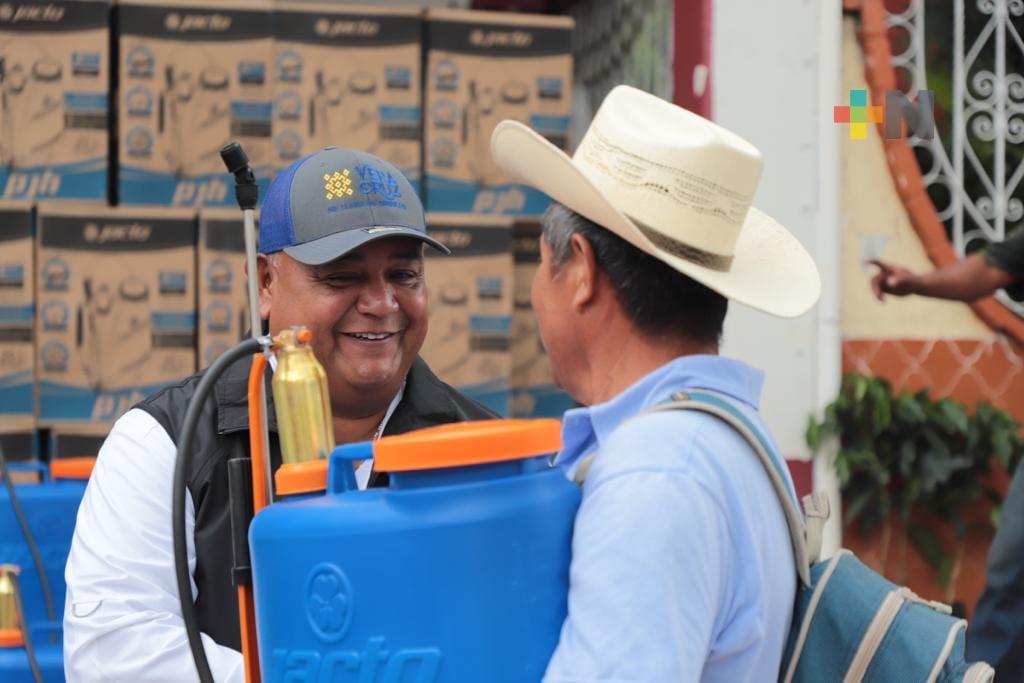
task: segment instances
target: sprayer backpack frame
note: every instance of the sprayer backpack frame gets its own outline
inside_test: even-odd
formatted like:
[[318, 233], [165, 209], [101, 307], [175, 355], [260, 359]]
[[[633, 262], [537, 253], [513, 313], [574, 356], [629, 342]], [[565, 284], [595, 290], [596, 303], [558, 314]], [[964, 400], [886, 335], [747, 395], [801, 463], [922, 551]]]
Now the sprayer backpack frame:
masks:
[[[707, 390], [674, 393], [670, 400], [646, 411], [697, 410], [722, 419], [743, 436], [757, 454], [768, 475], [786, 517], [799, 581], [792, 623], [778, 678], [785, 683], [842, 683], [873, 682], [982, 683], [994, 680], [994, 669], [984, 662], [968, 663], [963, 655], [966, 621], [952, 617], [947, 605], [923, 600], [906, 587], [896, 586], [865, 565], [845, 548], [826, 561], [818, 561], [823, 527], [829, 515], [828, 498], [823, 492], [804, 498], [805, 517], [786, 483], [786, 465], [770, 442], [762, 436], [759, 429], [724, 396]], [[581, 466], [582, 477], [590, 463]]]

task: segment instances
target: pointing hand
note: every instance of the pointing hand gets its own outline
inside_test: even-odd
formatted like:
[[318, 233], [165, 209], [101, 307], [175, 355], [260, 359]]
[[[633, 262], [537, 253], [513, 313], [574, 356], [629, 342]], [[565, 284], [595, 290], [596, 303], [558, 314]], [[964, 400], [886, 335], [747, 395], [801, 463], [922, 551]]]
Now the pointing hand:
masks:
[[871, 284], [872, 290], [879, 301], [884, 301], [885, 294], [891, 294], [895, 296], [904, 296], [913, 293], [913, 283], [916, 276], [910, 271], [902, 267], [889, 264], [877, 259], [871, 259], [866, 262], [879, 268], [878, 272], [872, 277]]

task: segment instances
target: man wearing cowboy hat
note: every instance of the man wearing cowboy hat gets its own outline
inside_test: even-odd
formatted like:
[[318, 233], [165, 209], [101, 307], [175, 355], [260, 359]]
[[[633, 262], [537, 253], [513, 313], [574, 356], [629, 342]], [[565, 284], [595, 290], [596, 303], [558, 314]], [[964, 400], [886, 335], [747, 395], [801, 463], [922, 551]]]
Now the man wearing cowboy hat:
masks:
[[789, 628], [797, 580], [786, 519], [767, 474], [752, 447], [731, 427], [714, 416], [687, 410], [644, 412], [681, 391], [697, 388], [716, 392], [768, 435], [757, 411], [763, 372], [717, 354], [728, 299], [786, 318], [806, 312], [819, 297], [820, 279], [811, 257], [785, 228], [750, 206], [763, 165], [758, 150], [738, 136], [689, 112], [631, 87], [619, 86], [608, 95], [572, 159], [519, 122], [502, 121], [491, 139], [495, 162], [515, 178], [548, 193], [556, 202], [543, 217], [542, 263], [533, 284], [533, 303], [556, 382], [583, 406], [564, 415], [563, 450], [555, 461], [573, 478], [588, 466], [574, 532], [567, 618], [544, 680], [548, 683], [596, 681], [745, 681], [775, 679]]

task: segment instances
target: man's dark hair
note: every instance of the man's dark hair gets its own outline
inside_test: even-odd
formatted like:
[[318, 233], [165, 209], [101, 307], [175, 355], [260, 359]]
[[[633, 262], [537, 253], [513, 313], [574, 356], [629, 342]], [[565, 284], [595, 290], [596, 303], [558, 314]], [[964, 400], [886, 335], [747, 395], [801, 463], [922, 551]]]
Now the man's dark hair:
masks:
[[597, 262], [612, 283], [619, 303], [633, 324], [642, 332], [650, 336], [681, 335], [701, 343], [718, 345], [729, 302], [726, 298], [632, 245], [620, 237], [559, 203], [554, 202], [542, 216], [543, 236], [552, 253], [552, 267], [557, 271], [570, 257], [572, 234], [580, 234], [591, 244]]

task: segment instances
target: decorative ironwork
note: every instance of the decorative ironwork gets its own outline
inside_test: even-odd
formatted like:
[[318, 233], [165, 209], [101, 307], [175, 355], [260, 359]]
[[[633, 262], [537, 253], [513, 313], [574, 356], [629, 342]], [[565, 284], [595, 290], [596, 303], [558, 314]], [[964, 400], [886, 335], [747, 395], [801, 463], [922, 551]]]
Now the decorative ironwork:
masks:
[[594, 113], [609, 90], [617, 84], [626, 83], [671, 100], [672, 88], [672, 36], [673, 0], [588, 0], [574, 5], [570, 11], [576, 22], [574, 54], [576, 65], [576, 85], [585, 95], [588, 114]]
[[[930, 141], [911, 136], [908, 142], [914, 148], [925, 184], [940, 219], [945, 223], [954, 249], [961, 256], [1003, 239], [1024, 223], [1024, 74], [1018, 72], [1024, 67], [1024, 0], [959, 0], [935, 2], [908, 0], [901, 10], [890, 8], [888, 15], [893, 64], [902, 90], [913, 99], [920, 88], [936, 91], [937, 135]], [[1024, 304], [1000, 292], [999, 299], [1018, 315], [1024, 317]], [[950, 59], [936, 57], [952, 38]], [[929, 30], [940, 35], [926, 35]]]

